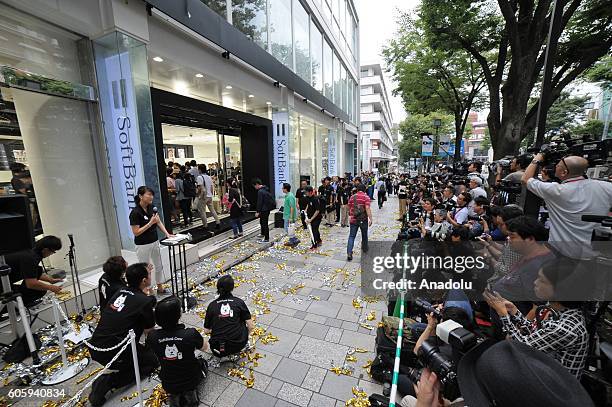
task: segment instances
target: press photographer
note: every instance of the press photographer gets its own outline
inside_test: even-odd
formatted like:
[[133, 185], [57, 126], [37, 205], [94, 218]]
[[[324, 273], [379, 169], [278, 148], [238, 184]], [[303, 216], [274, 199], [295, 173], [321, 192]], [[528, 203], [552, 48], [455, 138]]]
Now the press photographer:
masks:
[[545, 154], [539, 152], [527, 168], [522, 179], [528, 190], [545, 201], [550, 216], [550, 229], [549, 242], [562, 254], [571, 258], [593, 258], [593, 253], [588, 248], [595, 225], [581, 220], [582, 215], [607, 215], [612, 199], [612, 183], [603, 181], [588, 179], [585, 174], [589, 164], [587, 159], [576, 156], [570, 156], [562, 158], [555, 164], [555, 175], [561, 182], [543, 182], [535, 177], [540, 166], [545, 163]]
[[457, 198], [457, 206], [454, 211], [448, 213], [447, 218], [448, 222], [455, 228], [463, 226], [467, 222], [468, 218], [469, 212], [468, 206], [472, 199], [470, 194], [466, 192], [460, 193]]

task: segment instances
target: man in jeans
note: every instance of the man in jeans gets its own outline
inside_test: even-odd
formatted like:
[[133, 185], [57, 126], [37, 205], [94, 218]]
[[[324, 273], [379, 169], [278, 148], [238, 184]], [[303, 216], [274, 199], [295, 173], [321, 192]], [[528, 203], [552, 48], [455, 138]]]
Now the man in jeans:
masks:
[[256, 216], [260, 219], [261, 235], [262, 239], [258, 243], [265, 243], [269, 242], [269, 228], [268, 221], [271, 210], [275, 209], [275, 200], [267, 186], [263, 185], [261, 179], [255, 179], [253, 182], [254, 188], [258, 191], [257, 196]]
[[357, 193], [352, 196], [349, 200], [350, 231], [347, 248], [347, 261], [351, 261], [353, 258], [353, 248], [358, 229], [361, 229], [362, 239], [362, 252], [368, 252], [368, 227], [372, 225], [372, 213], [370, 207], [371, 200], [365, 192], [366, 188], [363, 184], [357, 185]]
[[197, 166], [200, 173], [196, 179], [197, 187], [197, 194], [198, 198], [197, 207], [199, 213], [202, 220], [204, 229], [208, 228], [207, 212], [206, 209], [210, 210], [215, 220], [216, 225], [216, 229], [220, 229], [220, 221], [213, 205], [213, 183], [212, 179], [208, 174], [205, 164], [201, 164]]
[[[285, 195], [283, 210], [284, 229], [287, 234], [289, 231], [289, 225], [295, 223], [298, 217], [299, 212], [297, 207], [295, 195], [291, 191], [291, 185], [288, 183], [283, 183], [282, 191]], [[289, 236], [289, 239], [286, 245], [291, 246], [296, 246], [299, 242], [294, 233], [293, 236]]]

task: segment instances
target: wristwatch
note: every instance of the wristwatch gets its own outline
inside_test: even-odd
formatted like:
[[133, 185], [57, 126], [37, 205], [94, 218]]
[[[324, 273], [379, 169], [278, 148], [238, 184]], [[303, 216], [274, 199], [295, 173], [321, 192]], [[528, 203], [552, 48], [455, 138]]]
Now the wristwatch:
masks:
[[531, 164], [535, 164], [538, 165], [542, 164], [542, 161], [537, 160], [533, 160], [531, 163]]

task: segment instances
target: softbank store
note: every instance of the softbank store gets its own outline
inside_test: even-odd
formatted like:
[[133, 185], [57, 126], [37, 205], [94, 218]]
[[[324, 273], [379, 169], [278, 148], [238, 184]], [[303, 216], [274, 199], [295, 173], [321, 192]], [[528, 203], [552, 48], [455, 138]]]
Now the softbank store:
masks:
[[[0, 50], [0, 196], [22, 194], [28, 202], [34, 235], [56, 235], [68, 246], [67, 234], [73, 234], [81, 271], [96, 271], [109, 256], [122, 254], [130, 261], [134, 261], [134, 242], [128, 218], [138, 186], [147, 185], [155, 191], [155, 203], [168, 229], [176, 232], [187, 230], [206, 243], [199, 219], [184, 226], [170, 181], [186, 162], [205, 164], [213, 181], [213, 205], [223, 227], [228, 228], [223, 200], [228, 180], [235, 180], [249, 202], [256, 204], [256, 193], [250, 180], [260, 177], [281, 200], [283, 181], [296, 186], [303, 179], [316, 186], [322, 177], [356, 172], [358, 115], [357, 64], [350, 65], [335, 37], [316, 36], [327, 30], [319, 23], [320, 11], [299, 0], [284, 2], [264, 1], [262, 40], [255, 42], [202, 2], [110, 0], [99, 2], [100, 12], [93, 13], [78, 0], [57, 3], [27, 0], [0, 2], [0, 36], [6, 38]], [[280, 18], [279, 4], [292, 4], [296, 19], [298, 6], [304, 12], [309, 72], [308, 80], [293, 67], [304, 67], [303, 54], [289, 39], [290, 63], [279, 60], [275, 41], [280, 43], [271, 24]], [[51, 266], [68, 269], [63, 251], [47, 259]], [[323, 48], [331, 47], [332, 56], [326, 65]], [[254, 213], [245, 215], [247, 221], [254, 218]]]

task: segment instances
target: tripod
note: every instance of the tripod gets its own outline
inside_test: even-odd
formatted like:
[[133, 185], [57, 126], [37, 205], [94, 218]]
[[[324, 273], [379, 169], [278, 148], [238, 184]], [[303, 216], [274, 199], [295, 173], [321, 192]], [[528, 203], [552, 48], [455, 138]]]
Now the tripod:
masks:
[[[0, 296], [1, 309], [6, 306], [8, 309], [9, 318], [11, 325], [12, 332], [16, 341], [20, 337], [17, 318], [15, 311], [15, 304], [16, 304], [21, 318], [29, 350], [33, 360], [33, 364], [38, 364], [40, 361], [29, 323], [29, 319], [20, 293], [14, 293], [11, 288], [10, 277], [11, 269], [8, 265], [2, 264], [0, 267], [0, 278], [2, 282], [3, 293]], [[0, 256], [0, 264], [4, 262], [3, 256]]]
[[78, 279], [78, 271], [76, 259], [74, 239], [72, 234], [67, 234], [70, 241], [70, 245], [68, 255], [71, 275], [75, 300], [75, 309], [77, 313], [79, 309], [78, 297], [80, 297], [81, 301], [81, 311], [80, 316], [83, 317], [86, 313], [83, 300], [80, 283]]

